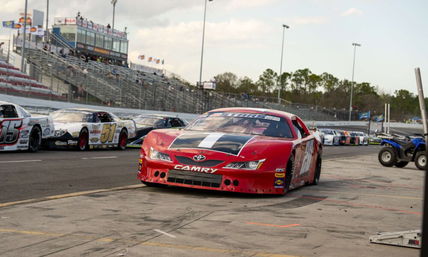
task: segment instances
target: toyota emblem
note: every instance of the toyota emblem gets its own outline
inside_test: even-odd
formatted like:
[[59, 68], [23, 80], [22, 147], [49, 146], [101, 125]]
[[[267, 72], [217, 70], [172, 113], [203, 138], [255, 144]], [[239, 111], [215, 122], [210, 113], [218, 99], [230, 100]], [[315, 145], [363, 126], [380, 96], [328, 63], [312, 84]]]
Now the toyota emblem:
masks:
[[206, 159], [207, 158], [203, 155], [200, 154], [198, 155], [193, 156], [193, 160], [199, 162], [200, 162]]

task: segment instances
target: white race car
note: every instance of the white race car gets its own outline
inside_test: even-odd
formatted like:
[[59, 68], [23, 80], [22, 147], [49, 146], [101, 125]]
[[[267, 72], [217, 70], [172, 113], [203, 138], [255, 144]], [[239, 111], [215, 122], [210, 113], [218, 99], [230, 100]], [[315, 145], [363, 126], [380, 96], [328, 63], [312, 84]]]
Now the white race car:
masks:
[[72, 108], [70, 109], [64, 109], [53, 112], [49, 115], [54, 120], [55, 130], [54, 137], [49, 142], [49, 147], [60, 147], [69, 146], [76, 147], [82, 151], [94, 148], [100, 148], [115, 147], [119, 149], [124, 150], [126, 147], [128, 139], [135, 137], [136, 129], [135, 122], [131, 120], [122, 120], [115, 115], [109, 112], [97, 110], [78, 108]]
[[43, 139], [46, 139], [52, 136], [54, 128], [52, 120], [48, 116], [34, 117], [27, 111], [19, 105], [7, 102], [0, 101], [0, 151], [4, 151], [27, 150], [31, 152], [35, 152], [39, 150]]
[[339, 145], [340, 137], [335, 130], [332, 129], [322, 128], [319, 130], [322, 134], [324, 138], [323, 144], [326, 145]]
[[361, 132], [357, 131], [355, 133], [359, 138], [359, 144], [362, 145], [366, 145], [366, 147], [369, 143], [369, 137], [365, 132]]

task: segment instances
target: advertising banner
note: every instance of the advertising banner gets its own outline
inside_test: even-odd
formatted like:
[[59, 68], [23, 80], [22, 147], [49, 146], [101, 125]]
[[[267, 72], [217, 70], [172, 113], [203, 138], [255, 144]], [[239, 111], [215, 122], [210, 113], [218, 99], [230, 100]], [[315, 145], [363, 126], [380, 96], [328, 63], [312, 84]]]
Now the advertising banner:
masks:
[[14, 28], [15, 23], [13, 22], [15, 21], [3, 21], [2, 24], [3, 27], [6, 28]]

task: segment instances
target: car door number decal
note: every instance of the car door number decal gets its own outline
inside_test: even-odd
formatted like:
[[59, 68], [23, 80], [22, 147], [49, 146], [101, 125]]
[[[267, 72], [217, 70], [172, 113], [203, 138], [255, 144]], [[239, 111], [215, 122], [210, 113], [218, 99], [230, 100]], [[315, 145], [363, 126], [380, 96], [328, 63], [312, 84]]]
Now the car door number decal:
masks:
[[112, 142], [114, 138], [114, 136], [116, 129], [117, 124], [113, 123], [111, 124], [103, 124], [102, 132], [101, 133], [100, 142], [103, 143]]
[[14, 144], [18, 141], [19, 137], [20, 130], [19, 130], [22, 126], [22, 120], [5, 120], [0, 123], [0, 144]]
[[314, 140], [311, 140], [307, 142], [305, 152], [304, 158], [302, 164], [300, 171], [300, 175], [298, 176], [306, 176], [309, 171], [311, 162], [312, 162], [312, 158], [314, 147]]

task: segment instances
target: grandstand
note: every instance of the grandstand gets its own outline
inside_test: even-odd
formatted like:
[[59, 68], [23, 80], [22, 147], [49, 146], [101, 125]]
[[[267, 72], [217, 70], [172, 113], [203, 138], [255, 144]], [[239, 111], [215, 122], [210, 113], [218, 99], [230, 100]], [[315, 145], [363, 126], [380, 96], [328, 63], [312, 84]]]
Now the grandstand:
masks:
[[[337, 118], [331, 114], [312, 106], [292, 104], [278, 104], [276, 99], [264, 97], [244, 97], [234, 94], [227, 94], [210, 90], [205, 90], [192, 86], [188, 83], [175, 77], [168, 77], [162, 72], [142, 69], [128, 68], [127, 61], [128, 42], [125, 32], [111, 31], [108, 27], [88, 22], [83, 18], [57, 18], [50, 37], [51, 45], [28, 42], [26, 53], [27, 62], [29, 66], [27, 75], [3, 61], [0, 64], [0, 90], [5, 93], [82, 103], [160, 111], [169, 111], [187, 113], [201, 113], [215, 108], [228, 107], [245, 107], [272, 108], [297, 114], [305, 119], [318, 120], [336, 120]], [[15, 48], [19, 53], [22, 46], [22, 38], [14, 39]]]
[[50, 89], [39, 82], [31, 78], [27, 74], [23, 73], [13, 66], [0, 59], [0, 92], [8, 94], [21, 95], [36, 97], [47, 99], [63, 100], [65, 98], [58, 93]]

